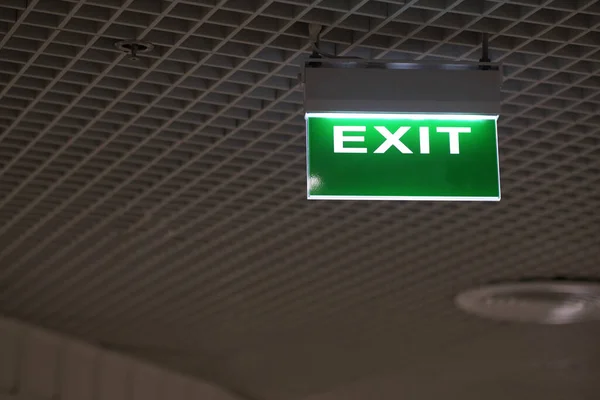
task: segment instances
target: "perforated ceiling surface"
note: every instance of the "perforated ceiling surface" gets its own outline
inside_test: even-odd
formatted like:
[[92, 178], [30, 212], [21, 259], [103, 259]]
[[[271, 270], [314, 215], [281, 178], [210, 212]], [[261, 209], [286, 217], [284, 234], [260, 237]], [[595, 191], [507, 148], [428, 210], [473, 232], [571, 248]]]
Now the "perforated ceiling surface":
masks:
[[[524, 399], [598, 399], [600, 367], [599, 325], [543, 327], [491, 323], [466, 316], [453, 308], [453, 294], [475, 284], [535, 276], [599, 277], [600, 229], [600, 2], [593, 0], [385, 0], [260, 1], [252, 0], [98, 0], [94, 1], [4, 0], [0, 3], [0, 292], [0, 312], [75, 335], [213, 381], [254, 399]], [[311, 21], [325, 25], [323, 50], [349, 56], [428, 60], [479, 60], [480, 31], [489, 31], [492, 61], [504, 63], [504, 100], [499, 124], [503, 198], [498, 204], [370, 202], [310, 202], [305, 200], [304, 131], [298, 66], [309, 54], [307, 27]], [[114, 48], [114, 41], [135, 38], [153, 43], [155, 49], [134, 62]]]

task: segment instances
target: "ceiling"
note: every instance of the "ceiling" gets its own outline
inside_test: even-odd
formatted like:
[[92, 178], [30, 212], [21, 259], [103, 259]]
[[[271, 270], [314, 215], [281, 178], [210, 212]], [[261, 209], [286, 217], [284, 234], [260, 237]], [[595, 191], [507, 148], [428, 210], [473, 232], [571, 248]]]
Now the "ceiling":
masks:
[[[600, 278], [600, 0], [519, 0], [508, 1], [450, 0], [189, 0], [185, 1], [105, 0], [2, 0], [0, 8], [0, 312], [144, 358], [217, 383], [253, 400], [400, 399], [596, 399], [600, 384], [599, 324], [552, 327], [490, 323], [456, 311], [451, 300], [458, 291], [485, 282], [536, 277]], [[309, 55], [308, 23], [323, 24], [323, 51], [350, 56], [426, 60], [479, 60], [481, 32], [489, 32], [491, 60], [504, 64], [503, 102], [499, 130], [503, 199], [498, 204], [306, 201], [304, 134], [299, 64]], [[114, 48], [114, 41], [137, 38], [155, 45], [136, 62]]]

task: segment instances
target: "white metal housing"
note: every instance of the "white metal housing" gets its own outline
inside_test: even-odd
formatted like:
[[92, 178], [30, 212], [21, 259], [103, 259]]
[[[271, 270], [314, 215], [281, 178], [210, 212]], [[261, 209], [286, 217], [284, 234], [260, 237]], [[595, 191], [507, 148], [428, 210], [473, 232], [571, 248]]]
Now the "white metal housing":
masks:
[[305, 112], [376, 112], [399, 113], [460, 113], [498, 115], [500, 112], [502, 75], [500, 66], [495, 64], [447, 63], [408, 62], [348, 60], [309, 60], [304, 66]]

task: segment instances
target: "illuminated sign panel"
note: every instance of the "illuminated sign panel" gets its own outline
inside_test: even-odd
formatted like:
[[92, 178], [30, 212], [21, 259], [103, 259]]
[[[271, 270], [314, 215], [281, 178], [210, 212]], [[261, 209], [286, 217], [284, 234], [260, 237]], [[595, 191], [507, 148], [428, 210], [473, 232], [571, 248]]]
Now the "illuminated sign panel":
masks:
[[500, 201], [500, 188], [496, 116], [455, 114], [380, 114], [306, 113], [308, 193], [308, 199], [426, 200]]

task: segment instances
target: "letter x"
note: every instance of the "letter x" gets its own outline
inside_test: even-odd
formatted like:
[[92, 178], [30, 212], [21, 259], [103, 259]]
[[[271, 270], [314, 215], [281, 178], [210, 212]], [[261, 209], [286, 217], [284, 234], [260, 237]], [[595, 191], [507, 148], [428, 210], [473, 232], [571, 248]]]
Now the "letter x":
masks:
[[381, 135], [385, 137], [385, 142], [378, 147], [373, 153], [384, 153], [393, 146], [397, 148], [401, 153], [408, 154], [414, 153], [405, 145], [400, 141], [403, 135], [409, 131], [410, 127], [401, 127], [393, 134], [385, 127], [379, 126], [374, 127]]

